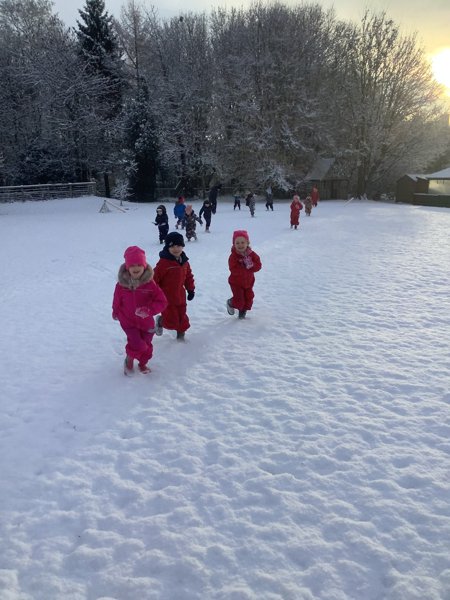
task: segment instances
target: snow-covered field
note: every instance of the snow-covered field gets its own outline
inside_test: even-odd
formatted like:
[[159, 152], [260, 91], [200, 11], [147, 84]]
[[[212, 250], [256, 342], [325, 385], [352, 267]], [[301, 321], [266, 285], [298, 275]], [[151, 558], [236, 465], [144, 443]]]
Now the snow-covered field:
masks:
[[[302, 214], [300, 231], [290, 230], [288, 202], [276, 203], [274, 213], [267, 213], [261, 200], [253, 220], [246, 209], [234, 213], [231, 201], [221, 198], [210, 232], [185, 247], [196, 279], [196, 297], [188, 306], [192, 326], [183, 345], [167, 332], [156, 340], [151, 375], [122, 376], [124, 334], [111, 316], [112, 294], [125, 247], [140, 244], [154, 266], [160, 249], [154, 224], [155, 204], [127, 205], [128, 210], [99, 214], [102, 199], [92, 198], [0, 205], [1, 282], [0, 441], [0, 599], [10, 600], [450, 600], [450, 210], [364, 202], [322, 202], [309, 219]], [[227, 315], [224, 304], [229, 295], [227, 263], [233, 229], [247, 228], [264, 267], [256, 276], [254, 309], [244, 322]]]

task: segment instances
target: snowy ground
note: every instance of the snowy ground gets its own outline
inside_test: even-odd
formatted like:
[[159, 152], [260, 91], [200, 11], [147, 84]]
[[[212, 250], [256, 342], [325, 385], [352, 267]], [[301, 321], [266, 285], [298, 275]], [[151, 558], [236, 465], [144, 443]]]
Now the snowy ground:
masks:
[[[197, 285], [197, 295], [188, 306], [192, 326], [183, 345], [170, 332], [156, 339], [152, 374], [125, 378], [122, 373], [124, 334], [111, 317], [111, 297], [124, 248], [136, 244], [146, 249], [148, 261], [155, 265], [160, 248], [153, 221], [156, 205], [129, 205], [126, 212], [99, 213], [102, 200], [92, 198], [0, 205], [1, 275], [0, 526], [0, 599], [7, 600], [450, 600], [450, 210], [365, 202], [322, 202], [309, 220], [302, 214], [300, 231], [290, 231], [288, 202], [278, 203], [270, 214], [259, 201], [255, 219], [220, 198], [211, 234], [199, 233], [199, 240], [186, 246]], [[229, 294], [227, 262], [233, 229], [247, 228], [264, 267], [256, 276], [254, 309], [244, 322], [227, 315], [224, 303]]]

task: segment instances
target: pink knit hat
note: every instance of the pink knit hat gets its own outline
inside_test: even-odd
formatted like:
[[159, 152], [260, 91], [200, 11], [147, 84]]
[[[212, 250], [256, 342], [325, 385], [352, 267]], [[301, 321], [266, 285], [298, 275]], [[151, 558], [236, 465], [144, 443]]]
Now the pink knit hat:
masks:
[[126, 249], [124, 253], [125, 265], [127, 269], [134, 265], [140, 265], [146, 267], [147, 265], [145, 251], [137, 246], [131, 246]]
[[247, 231], [245, 230], [237, 230], [233, 232], [233, 245], [237, 237], [242, 237], [249, 241], [249, 236]]

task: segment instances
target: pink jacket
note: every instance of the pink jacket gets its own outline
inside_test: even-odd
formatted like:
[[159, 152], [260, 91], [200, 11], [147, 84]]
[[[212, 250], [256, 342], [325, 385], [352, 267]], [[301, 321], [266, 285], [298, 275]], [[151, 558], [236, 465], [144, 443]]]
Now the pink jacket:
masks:
[[119, 320], [123, 329], [132, 328], [137, 328], [141, 330], [148, 331], [154, 328], [154, 320], [153, 316], [162, 312], [167, 307], [167, 300], [162, 290], [153, 280], [153, 271], [149, 264], [140, 279], [136, 281], [132, 279], [124, 263], [119, 270], [118, 279], [113, 296], [112, 313], [113, 318]]

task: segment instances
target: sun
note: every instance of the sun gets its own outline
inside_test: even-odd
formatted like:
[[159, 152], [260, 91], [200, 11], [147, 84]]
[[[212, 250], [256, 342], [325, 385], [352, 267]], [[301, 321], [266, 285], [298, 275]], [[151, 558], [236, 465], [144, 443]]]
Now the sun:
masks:
[[445, 48], [433, 56], [431, 60], [432, 68], [435, 79], [446, 88], [447, 95], [450, 95], [450, 48]]

